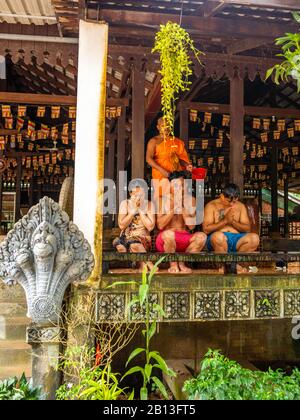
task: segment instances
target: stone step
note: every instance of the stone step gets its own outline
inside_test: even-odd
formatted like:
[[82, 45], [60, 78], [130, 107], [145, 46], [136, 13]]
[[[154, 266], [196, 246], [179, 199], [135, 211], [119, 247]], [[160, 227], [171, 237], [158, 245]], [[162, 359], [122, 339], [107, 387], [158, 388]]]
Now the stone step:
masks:
[[24, 365], [31, 362], [31, 346], [26, 343], [25, 340], [0, 340], [0, 369], [3, 367], [11, 367], [19, 365]]
[[19, 340], [26, 341], [26, 329], [31, 320], [26, 317], [5, 317], [0, 314], [0, 340]]
[[26, 364], [24, 365], [13, 366], [7, 367], [0, 367], [0, 380], [3, 380], [11, 377], [15, 377], [20, 378], [24, 372], [26, 377], [29, 380], [31, 376], [31, 366], [30, 364]]

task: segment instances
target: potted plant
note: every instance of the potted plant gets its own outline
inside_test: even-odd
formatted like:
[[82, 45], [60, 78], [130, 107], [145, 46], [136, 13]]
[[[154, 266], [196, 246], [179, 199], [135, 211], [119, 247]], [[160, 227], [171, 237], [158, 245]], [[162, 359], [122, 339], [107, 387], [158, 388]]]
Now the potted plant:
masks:
[[161, 99], [163, 116], [166, 125], [169, 130], [171, 136], [174, 136], [174, 121], [176, 106], [176, 101], [179, 97], [180, 93], [186, 91], [191, 83], [189, 79], [192, 74], [192, 61], [190, 57], [190, 53], [194, 54], [197, 60], [201, 63], [199, 57], [203, 53], [196, 48], [193, 41], [188, 33], [176, 23], [169, 22], [165, 25], [160, 25], [160, 29], [156, 34], [154, 47], [151, 53], [159, 53], [160, 57], [161, 69], [159, 72], [161, 75]]

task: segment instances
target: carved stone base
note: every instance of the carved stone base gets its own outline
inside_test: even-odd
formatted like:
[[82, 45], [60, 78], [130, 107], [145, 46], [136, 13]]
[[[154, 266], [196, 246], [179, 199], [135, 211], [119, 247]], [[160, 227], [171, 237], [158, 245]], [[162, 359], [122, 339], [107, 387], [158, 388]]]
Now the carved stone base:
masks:
[[27, 329], [27, 341], [32, 347], [32, 376], [33, 386], [42, 388], [43, 395], [43, 399], [54, 400], [56, 391], [61, 383], [61, 373], [56, 368], [59, 361], [61, 346], [59, 338], [60, 336], [60, 332], [59, 327], [38, 327], [34, 325], [30, 325]]

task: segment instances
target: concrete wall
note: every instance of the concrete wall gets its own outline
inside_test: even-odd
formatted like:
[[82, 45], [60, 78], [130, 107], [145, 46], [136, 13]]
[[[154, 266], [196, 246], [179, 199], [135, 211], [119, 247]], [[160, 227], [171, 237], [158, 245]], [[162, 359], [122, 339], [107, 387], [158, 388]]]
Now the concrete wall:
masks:
[[[229, 357], [239, 361], [260, 362], [265, 362], [269, 363], [281, 361], [287, 363], [296, 364], [300, 365], [300, 340], [296, 341], [291, 338], [291, 331], [293, 326], [290, 320], [273, 320], [234, 321], [222, 322], [216, 322], [165, 324], [160, 324], [159, 328], [159, 332], [152, 342], [153, 349], [159, 350], [165, 359], [192, 359], [196, 370], [199, 366], [199, 363], [209, 348], [214, 349], [220, 349], [222, 353]], [[122, 370], [127, 357], [134, 347], [144, 345], [139, 335], [127, 348], [118, 355], [118, 359], [115, 366], [118, 370]]]

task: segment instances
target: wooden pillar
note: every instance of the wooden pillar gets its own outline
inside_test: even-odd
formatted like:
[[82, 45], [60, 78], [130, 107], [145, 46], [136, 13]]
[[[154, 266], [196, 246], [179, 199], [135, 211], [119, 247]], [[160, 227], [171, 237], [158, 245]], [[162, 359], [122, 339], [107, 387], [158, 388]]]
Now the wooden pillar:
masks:
[[23, 157], [19, 156], [17, 158], [17, 162], [16, 181], [16, 199], [15, 218], [15, 222], [17, 222], [20, 218], [21, 195], [21, 191], [22, 171], [22, 158]]
[[7, 89], [6, 68], [6, 60], [4, 56], [2, 55], [0, 55], [0, 90], [3, 92], [5, 92]]
[[[1, 230], [2, 230], [1, 226], [2, 220], [2, 201], [3, 195], [2, 197], [3, 189], [3, 177], [1, 172], [0, 177], [0, 234], [2, 234]], [[3, 150], [1, 150], [0, 153], [0, 157], [2, 160], [3, 156]]]
[[41, 182], [38, 182], [37, 186], [38, 194], [37, 192], [38, 196], [37, 201], [39, 201], [42, 197], [43, 195], [42, 186]]
[[111, 134], [109, 139], [108, 154], [108, 159], [107, 164], [108, 166], [107, 171], [107, 175], [109, 179], [114, 179], [115, 167], [115, 135], [113, 134]]
[[212, 200], [216, 198], [216, 185], [214, 181], [211, 183], [211, 198]]
[[277, 169], [278, 161], [278, 148], [276, 144], [274, 144], [271, 149], [271, 196], [272, 218], [272, 233], [276, 236], [280, 235], [279, 234], [279, 228], [278, 207], [278, 167]]
[[31, 208], [33, 206], [34, 202], [34, 187], [35, 183], [34, 182], [35, 178], [33, 176], [30, 180], [29, 195], [29, 208]]
[[107, 55], [108, 43], [108, 24], [96, 22], [87, 22], [80, 19], [79, 39], [78, 80], [77, 107], [76, 150], [74, 185], [74, 221], [90, 244], [95, 258], [95, 268], [89, 280], [97, 281], [101, 275], [102, 267], [103, 208], [103, 190], [105, 147], [105, 116], [106, 94]]
[[183, 104], [180, 104], [179, 106], [180, 118], [180, 139], [184, 141], [185, 143], [186, 149], [188, 150], [189, 130], [189, 109], [185, 108]]
[[126, 107], [122, 105], [121, 111], [121, 115], [118, 120], [117, 139], [117, 209], [119, 209], [120, 202], [119, 201], [119, 186], [121, 181], [120, 176], [120, 172], [125, 170], [126, 146], [125, 141], [126, 129], [125, 131], [126, 115]]
[[133, 65], [132, 86], [132, 150], [131, 157], [132, 179], [139, 178], [144, 178], [145, 158], [145, 72], [141, 67], [142, 63], [138, 62]]
[[244, 140], [244, 80], [235, 75], [230, 81], [230, 153], [230, 181], [238, 185], [241, 192], [241, 198], [243, 198], [244, 183], [243, 166]]
[[259, 184], [258, 198], [259, 202], [259, 209], [262, 214], [263, 204], [263, 188], [261, 184], [261, 181]]
[[[108, 149], [107, 170], [105, 176], [108, 179], [115, 181], [115, 135], [116, 134], [112, 133], [110, 135]], [[104, 216], [104, 227], [105, 229], [110, 228], [113, 226], [113, 222], [114, 218], [112, 214], [109, 214]]]
[[3, 177], [1, 173], [0, 178], [0, 234], [2, 234], [1, 230], [2, 230], [1, 224], [2, 222], [2, 204], [3, 194], [2, 196], [3, 190]]
[[284, 230], [285, 238], [289, 238], [289, 194], [289, 181], [287, 177], [284, 182]]

